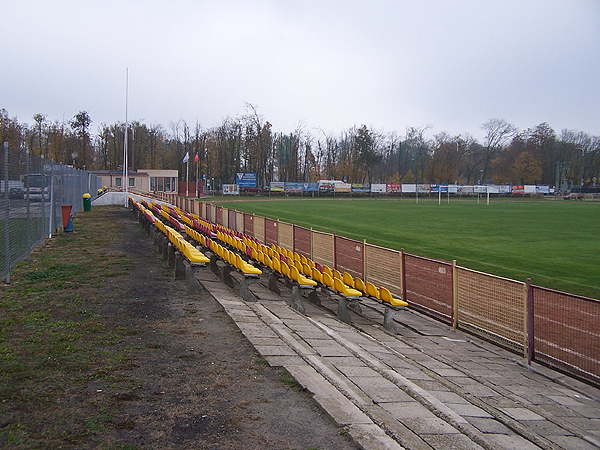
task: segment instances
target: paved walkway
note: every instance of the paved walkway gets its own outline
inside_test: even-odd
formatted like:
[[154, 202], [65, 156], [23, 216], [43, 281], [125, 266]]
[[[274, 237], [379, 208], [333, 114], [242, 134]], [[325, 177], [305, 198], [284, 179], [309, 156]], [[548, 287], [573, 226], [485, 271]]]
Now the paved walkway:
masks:
[[302, 315], [288, 306], [283, 299], [291, 299], [291, 292], [282, 287], [282, 296], [277, 296], [261, 283], [250, 286], [257, 298], [257, 302], [244, 302], [233, 289], [226, 287], [209, 269], [198, 274], [199, 281], [223, 306], [244, 334], [271, 365], [285, 367], [298, 383], [311, 392], [321, 407], [365, 449], [408, 449], [412, 450], [479, 449], [600, 449], [600, 391], [538, 365], [528, 368], [519, 356], [409, 310], [396, 313], [400, 333], [394, 336], [384, 331], [382, 306], [365, 300], [362, 315], [351, 312], [353, 325], [348, 325], [336, 319], [337, 302], [321, 294], [322, 308], [305, 301], [306, 315]]

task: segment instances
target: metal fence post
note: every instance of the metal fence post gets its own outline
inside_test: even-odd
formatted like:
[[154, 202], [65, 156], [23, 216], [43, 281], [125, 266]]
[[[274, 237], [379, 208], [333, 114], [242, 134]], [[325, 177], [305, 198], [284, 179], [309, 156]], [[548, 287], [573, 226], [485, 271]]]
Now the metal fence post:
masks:
[[5, 209], [5, 218], [4, 231], [5, 237], [4, 241], [5, 247], [5, 264], [6, 276], [5, 280], [6, 284], [10, 284], [10, 248], [9, 231], [10, 209], [10, 203], [9, 205], [10, 198], [8, 186], [8, 143], [4, 141], [4, 169], [3, 173], [4, 183], [4, 191], [6, 208]]
[[526, 344], [527, 362], [530, 367], [532, 361], [534, 357], [534, 332], [535, 334], [534, 325], [534, 302], [533, 289], [531, 283], [531, 279], [527, 277], [526, 288], [527, 292], [526, 311]]
[[456, 260], [453, 260], [452, 265], [452, 323], [454, 331], [458, 328], [458, 310], [459, 312], [458, 303], [458, 274]]
[[407, 301], [407, 293], [406, 278], [405, 259], [405, 255], [403, 247], [401, 250], [401, 277], [402, 297], [403, 301]]

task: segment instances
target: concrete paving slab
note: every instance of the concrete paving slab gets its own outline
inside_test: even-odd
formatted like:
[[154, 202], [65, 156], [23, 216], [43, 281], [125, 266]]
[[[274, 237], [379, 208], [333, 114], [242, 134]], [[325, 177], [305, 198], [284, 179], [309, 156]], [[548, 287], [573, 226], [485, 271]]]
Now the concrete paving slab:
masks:
[[438, 433], [436, 434], [422, 434], [421, 438], [431, 445], [433, 448], [441, 450], [453, 450], [457, 449], [464, 450], [484, 450], [484, 448], [474, 442], [466, 436], [461, 434], [442, 434]]
[[494, 417], [482, 409], [474, 405], [467, 403], [454, 403], [448, 402], [447, 405], [449, 407], [461, 416], [466, 418], [470, 417], [489, 418]]
[[560, 446], [565, 449], [574, 450], [598, 450], [598, 446], [592, 443], [578, 437], [572, 436], [546, 436], [550, 441]]
[[534, 444], [529, 441], [518, 435], [513, 434], [509, 435], [501, 434], [486, 434], [486, 440], [490, 441], [494, 446], [495, 449], [517, 450], [538, 450], [541, 448]]
[[537, 420], [541, 421], [546, 419], [541, 416], [526, 408], [510, 407], [505, 408], [500, 408], [500, 410], [509, 416], [518, 421], [530, 421]]
[[354, 424], [348, 427], [350, 434], [356, 442], [364, 448], [374, 450], [403, 450], [403, 447], [388, 436], [378, 427], [376, 425]]
[[492, 418], [485, 418], [473, 416], [466, 416], [469, 423], [470, 423], [483, 433], [488, 434], [502, 434], [511, 435], [515, 433], [506, 426], [497, 420]]
[[364, 366], [344, 366], [336, 365], [336, 368], [341, 372], [348, 378], [357, 377], [382, 377], [379, 373], [368, 367]]
[[431, 434], [458, 434], [459, 431], [443, 420], [437, 417], [424, 417], [426, 418], [418, 417], [416, 418], [407, 418], [403, 420], [403, 423], [410, 429], [418, 435]]
[[415, 400], [409, 400], [411, 401], [399, 402], [386, 402], [380, 403], [380, 406], [387, 411], [397, 420], [402, 421], [408, 418], [435, 418], [436, 416], [421, 404]]
[[270, 366], [279, 367], [286, 367], [292, 365], [305, 365], [306, 363], [303, 358], [296, 355], [292, 356], [264, 356], [265, 360], [267, 361]]
[[413, 399], [393, 383], [386, 379], [380, 376], [376, 377], [365, 377], [353, 376], [350, 380], [355, 384], [376, 403], [386, 402], [409, 401]]
[[264, 356], [298, 356], [288, 345], [282, 344], [282, 345], [274, 346], [258, 345], [254, 347]]

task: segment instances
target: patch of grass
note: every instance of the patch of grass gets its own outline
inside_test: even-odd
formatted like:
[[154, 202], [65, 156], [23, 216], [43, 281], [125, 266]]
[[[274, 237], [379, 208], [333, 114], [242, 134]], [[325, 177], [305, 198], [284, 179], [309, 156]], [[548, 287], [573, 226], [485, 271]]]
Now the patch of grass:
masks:
[[116, 346], [124, 339], [144, 332], [139, 328], [133, 328], [128, 324], [106, 321], [103, 309], [105, 303], [95, 290], [106, 286], [105, 276], [114, 275], [111, 280], [127, 277], [126, 267], [132, 267], [129, 255], [112, 250], [121, 224], [109, 219], [111, 212], [110, 208], [96, 208], [94, 212], [76, 216], [76, 233], [60, 235], [48, 242], [47, 246], [34, 251], [31, 261], [22, 261], [11, 273], [12, 284], [4, 287], [0, 296], [0, 418], [0, 447], [27, 448], [54, 448], [103, 444], [102, 448], [137, 448], [128, 444], [115, 444], [102, 431], [107, 427], [118, 429], [132, 429], [136, 424], [130, 419], [117, 419], [118, 404], [130, 398], [114, 398], [110, 396], [90, 396], [84, 391], [87, 383], [99, 381], [116, 389], [120, 383], [131, 383], [132, 348]]
[[281, 381], [288, 386], [293, 389], [298, 390], [302, 390], [302, 389], [301, 385], [297, 382], [295, 378], [288, 373], [286, 371], [280, 378]]
[[331, 233], [393, 249], [403, 249], [411, 254], [449, 261], [456, 259], [459, 265], [497, 275], [522, 281], [531, 278], [534, 284], [600, 299], [600, 287], [597, 274], [597, 256], [600, 252], [600, 204], [592, 202], [577, 202], [541, 199], [492, 199], [489, 206], [482, 202], [478, 205], [476, 199], [451, 199], [450, 204], [443, 202], [439, 206], [437, 199], [419, 198], [419, 205], [412, 199], [302, 199], [235, 202], [236, 209]]

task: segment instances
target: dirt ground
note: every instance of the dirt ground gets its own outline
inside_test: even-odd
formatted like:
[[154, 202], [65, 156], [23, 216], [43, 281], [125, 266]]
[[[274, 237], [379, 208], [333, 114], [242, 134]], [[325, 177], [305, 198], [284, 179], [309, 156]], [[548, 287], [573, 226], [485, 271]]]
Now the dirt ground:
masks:
[[[185, 281], [176, 281], [131, 212], [121, 207], [96, 207], [89, 213], [81, 213], [74, 219], [75, 233], [41, 250], [34, 260], [15, 271], [15, 287], [4, 288], [7, 298], [0, 313], [12, 313], [20, 297], [44, 313], [43, 322], [29, 320], [19, 329], [23, 310], [3, 322], [4, 350], [0, 359], [0, 447], [15, 448], [198, 449], [356, 449], [343, 428], [337, 427], [331, 420], [282, 368], [270, 368], [249, 343], [217, 302], [207, 293], [192, 297], [185, 296]], [[47, 273], [35, 265], [75, 258], [74, 253], [84, 253], [87, 275], [67, 283], [32, 296], [31, 290], [45, 279], [20, 292], [27, 284], [26, 273]], [[69, 347], [61, 340], [62, 354], [43, 346], [32, 348], [32, 336], [54, 336], [59, 324], [72, 323], [70, 330], [79, 330]], [[98, 227], [104, 228], [111, 233], [102, 241]], [[68, 298], [75, 299], [76, 307], [69, 307]], [[80, 340], [89, 343], [85, 354]], [[76, 344], [80, 349], [70, 356]]]

